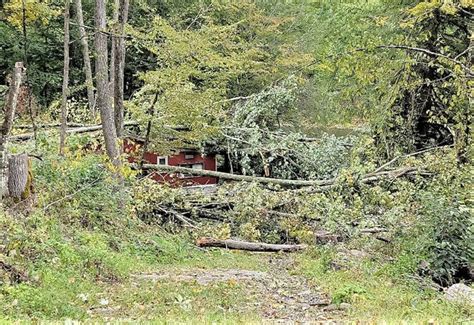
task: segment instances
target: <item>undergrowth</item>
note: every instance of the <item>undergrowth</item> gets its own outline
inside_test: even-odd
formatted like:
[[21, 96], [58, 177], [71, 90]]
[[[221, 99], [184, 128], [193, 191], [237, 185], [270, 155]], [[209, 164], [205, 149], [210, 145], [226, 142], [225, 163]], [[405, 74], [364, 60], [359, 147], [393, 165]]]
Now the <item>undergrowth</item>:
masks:
[[349, 265], [342, 265], [336, 249], [319, 248], [298, 257], [298, 262], [293, 272], [304, 274], [332, 297], [332, 303], [339, 305], [343, 303], [350, 304], [347, 318], [366, 322], [395, 324], [406, 323], [423, 323], [429, 321], [433, 321], [440, 324], [447, 324], [469, 322], [473, 316], [472, 311], [469, 306], [447, 302], [437, 288], [433, 287], [429, 279], [419, 279], [407, 270], [415, 271], [417, 256], [404, 255], [391, 262], [385, 261], [378, 256], [361, 259]]
[[[108, 312], [121, 319], [176, 320], [186, 322], [248, 323], [260, 319], [255, 310], [243, 312], [237, 308], [241, 299], [252, 299], [238, 283], [221, 283], [204, 287], [194, 283], [155, 282], [137, 286], [132, 275], [143, 272], [178, 271], [184, 269], [244, 269], [268, 271], [268, 266], [259, 255], [221, 250], [202, 251], [192, 243], [196, 237], [206, 235], [223, 238], [235, 237], [268, 242], [305, 242], [313, 248], [297, 257], [293, 272], [308, 277], [328, 294], [334, 304], [349, 303], [348, 319], [382, 321], [424, 321], [432, 319], [445, 323], [470, 319], [472, 315], [466, 307], [446, 302], [433, 280], [440, 277], [451, 282], [459, 281], [457, 271], [472, 263], [472, 202], [468, 196], [472, 170], [468, 168], [456, 168], [455, 155], [450, 151], [429, 154], [420, 159], [402, 159], [398, 165], [420, 166], [432, 173], [431, 177], [414, 176], [410, 179], [387, 180], [371, 186], [358, 184], [357, 179], [375, 166], [361, 162], [370, 160], [370, 151], [364, 151], [362, 160], [355, 150], [351, 168], [342, 171], [334, 189], [325, 193], [312, 193], [302, 190], [286, 190], [245, 183], [222, 186], [216, 195], [221, 201], [229, 199], [232, 207], [222, 213], [224, 220], [200, 223], [200, 229], [189, 231], [174, 220], [152, 213], [158, 204], [170, 204], [190, 211], [190, 218], [195, 212], [190, 202], [211, 202], [200, 194], [192, 195], [181, 190], [137, 180], [133, 171], [124, 169], [125, 184], [118, 184], [109, 169], [109, 165], [101, 155], [91, 154], [81, 141], [71, 138], [74, 148], [64, 157], [57, 157], [46, 141], [37, 150], [43, 150], [43, 160], [34, 162], [36, 207], [3, 211], [0, 215], [0, 316], [5, 320], [107, 319]], [[314, 248], [314, 232], [325, 229], [343, 239], [342, 244]], [[385, 227], [390, 231], [382, 234], [384, 241], [360, 232], [365, 227]], [[353, 260], [343, 257], [351, 250], [362, 251], [370, 257]], [[275, 217], [270, 212], [275, 210], [283, 213]], [[428, 266], [420, 273], [422, 263]]]

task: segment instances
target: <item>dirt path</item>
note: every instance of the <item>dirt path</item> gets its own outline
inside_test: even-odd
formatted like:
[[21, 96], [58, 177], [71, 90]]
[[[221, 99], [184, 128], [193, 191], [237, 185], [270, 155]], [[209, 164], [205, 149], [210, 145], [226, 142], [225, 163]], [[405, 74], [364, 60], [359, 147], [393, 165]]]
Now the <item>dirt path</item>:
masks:
[[262, 254], [262, 263], [266, 263], [268, 270], [266, 272], [238, 269], [184, 269], [179, 271], [136, 274], [133, 278], [138, 283], [145, 281], [188, 282], [194, 282], [200, 285], [204, 286], [218, 282], [224, 282], [233, 281], [243, 288], [246, 295], [253, 299], [242, 299], [242, 305], [238, 308], [244, 312], [256, 312], [265, 320], [284, 323], [291, 322], [309, 322], [341, 319], [341, 312], [337, 310], [327, 310], [331, 300], [322, 293], [302, 276], [291, 275], [289, 271], [293, 262], [290, 254], [280, 255]]

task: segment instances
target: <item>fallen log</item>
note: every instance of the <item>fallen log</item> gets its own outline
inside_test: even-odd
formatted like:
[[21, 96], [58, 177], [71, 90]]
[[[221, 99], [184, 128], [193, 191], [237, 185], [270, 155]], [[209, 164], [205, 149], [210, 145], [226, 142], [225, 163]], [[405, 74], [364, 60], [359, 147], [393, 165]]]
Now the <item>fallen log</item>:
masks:
[[270, 178], [255, 176], [242, 175], [220, 172], [209, 170], [201, 170], [183, 167], [171, 166], [166, 165], [144, 164], [142, 169], [149, 169], [156, 170], [162, 172], [169, 172], [174, 173], [189, 174], [199, 176], [207, 176], [220, 178], [230, 180], [254, 182], [278, 184], [284, 186], [321, 186], [333, 183], [333, 180], [293, 180]]
[[202, 237], [196, 241], [196, 245], [200, 247], [215, 247], [231, 249], [252, 251], [265, 252], [293, 252], [302, 250], [306, 248], [306, 245], [275, 244], [271, 244], [255, 242], [250, 242], [235, 240], [227, 239], [229, 240], [221, 240], [208, 237]]
[[[316, 187], [315, 191], [328, 190], [335, 186], [336, 178], [324, 180], [297, 180], [281, 179], [264, 177], [233, 174], [208, 170], [202, 170], [183, 167], [151, 164], [145, 164], [141, 167], [146, 170], [156, 170], [160, 172], [183, 174], [187, 174], [199, 176], [204, 176], [215, 177], [228, 180], [267, 183], [284, 186], [305, 187], [303, 186]], [[383, 178], [396, 178], [408, 174], [418, 173], [417, 168], [410, 167], [406, 167], [390, 171], [383, 171], [376, 173], [370, 173], [361, 178], [360, 183], [367, 183], [382, 179]], [[140, 166], [132, 165], [133, 168], [138, 168]]]
[[[75, 134], [93, 132], [99, 131], [103, 128], [101, 124], [96, 124], [98, 125], [90, 125], [79, 127], [70, 128], [66, 130], [67, 135], [68, 134]], [[23, 141], [28, 140], [34, 137], [34, 133], [23, 133], [25, 134], [20, 134], [14, 135], [9, 137], [9, 140], [14, 141]], [[128, 121], [123, 124], [126, 126], [131, 126], [138, 125], [138, 122], [134, 121]]]
[[[38, 124], [34, 126], [38, 129], [43, 128], [52, 128], [59, 127], [62, 125], [59, 123], [47, 123], [43, 124]], [[33, 129], [33, 126], [28, 124], [21, 124], [19, 125], [14, 125], [13, 128], [16, 129]], [[66, 125], [69, 127], [84, 127], [91, 126], [93, 125], [89, 125], [80, 123], [77, 123], [71, 122]]]

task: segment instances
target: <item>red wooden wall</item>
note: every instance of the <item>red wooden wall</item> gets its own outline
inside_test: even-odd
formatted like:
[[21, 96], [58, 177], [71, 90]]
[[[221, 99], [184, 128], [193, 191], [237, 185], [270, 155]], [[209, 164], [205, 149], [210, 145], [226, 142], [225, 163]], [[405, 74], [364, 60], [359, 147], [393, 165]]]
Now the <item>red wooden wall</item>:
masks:
[[[179, 153], [172, 155], [166, 157], [167, 161], [167, 165], [174, 166], [179, 166], [192, 168], [192, 165], [202, 165], [202, 169], [215, 171], [217, 168], [216, 157], [214, 154], [202, 155], [197, 151], [189, 150], [187, 149], [179, 151]], [[150, 177], [159, 182], [168, 183], [177, 186], [188, 186], [201, 185], [216, 184], [218, 180], [214, 177], [200, 176], [185, 175], [178, 173], [167, 173], [151, 172], [154, 174]], [[130, 155], [128, 157], [129, 162], [132, 162], [136, 160], [132, 153], [137, 152], [137, 144], [130, 140], [124, 140], [124, 152]], [[147, 163], [154, 164], [158, 164], [158, 157], [162, 157], [155, 153], [151, 152], [146, 152], [144, 157]]]

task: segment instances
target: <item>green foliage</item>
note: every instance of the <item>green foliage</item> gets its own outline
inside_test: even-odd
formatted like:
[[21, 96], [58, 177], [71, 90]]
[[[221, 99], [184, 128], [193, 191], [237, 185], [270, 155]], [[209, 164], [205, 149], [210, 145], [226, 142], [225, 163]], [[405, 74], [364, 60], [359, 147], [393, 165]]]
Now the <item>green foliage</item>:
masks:
[[[31, 0], [27, 1], [24, 1], [25, 13], [25, 22], [29, 25], [38, 22], [43, 25], [47, 25], [50, 19], [60, 14], [60, 11], [51, 7], [51, 1], [40, 1]], [[16, 0], [9, 0], [3, 5], [5, 10], [7, 14], [6, 20], [15, 27], [20, 31], [22, 27], [23, 17], [23, 5], [22, 1]]]
[[[324, 134], [316, 139], [305, 140], [306, 136], [299, 132], [286, 132], [282, 130], [280, 123], [284, 120], [288, 121], [298, 110], [297, 106], [298, 84], [296, 78], [290, 78], [280, 84], [269, 88], [252, 96], [243, 102], [236, 104], [231, 119], [221, 132], [223, 138], [221, 151], [227, 151], [229, 162], [233, 170], [238, 170], [244, 174], [273, 176], [277, 178], [300, 179], [320, 179], [333, 177], [347, 163], [352, 139], [348, 138], [339, 138], [333, 135]], [[296, 120], [293, 128], [298, 128]]]
[[[282, 18], [267, 16], [250, 1], [245, 1], [237, 4], [212, 2], [208, 8], [203, 4], [192, 6], [180, 16], [175, 17], [172, 21], [156, 15], [146, 26], [137, 27], [130, 31], [133, 36], [133, 47], [148, 54], [156, 64], [150, 70], [139, 73], [143, 86], [136, 95], [130, 107], [137, 119], [145, 124], [151, 118], [153, 122], [152, 139], [156, 142], [163, 142], [163, 128], [167, 125], [179, 125], [187, 127], [190, 131], [173, 134], [173, 137], [183, 138], [188, 141], [197, 142], [207, 139], [216, 133], [216, 127], [222, 125], [226, 118], [226, 112], [233, 102], [226, 100], [238, 96], [247, 96], [259, 91], [271, 82], [308, 61], [310, 57], [293, 49], [291, 44], [286, 44], [278, 39], [280, 29], [289, 22]], [[155, 117], [150, 117], [150, 103], [155, 94], [159, 95]], [[185, 25], [191, 12], [196, 15], [197, 20]]]
[[406, 29], [406, 37], [403, 43], [409, 46], [408, 51], [409, 60], [405, 64], [401, 74], [397, 77], [393, 103], [391, 104], [393, 116], [383, 127], [385, 132], [381, 136], [386, 151], [391, 152], [397, 150], [412, 151], [417, 148], [455, 142], [460, 160], [465, 163], [468, 159], [468, 149], [471, 135], [469, 130], [472, 107], [469, 102], [472, 85], [472, 71], [470, 66], [469, 49], [472, 32], [471, 20], [473, 7], [471, 3], [464, 1], [422, 1], [408, 10], [408, 16], [401, 25]]
[[[419, 194], [422, 208], [420, 224], [426, 237], [425, 248], [428, 253], [428, 260], [433, 279], [444, 286], [450, 285], [463, 279], [470, 280], [474, 259], [474, 241], [473, 204], [471, 197], [472, 179], [472, 168], [467, 167], [460, 169], [453, 169], [438, 176], [428, 190]], [[433, 164], [439, 169], [450, 168], [448, 164], [439, 161]]]
[[[112, 172], [105, 167], [103, 156], [84, 152], [85, 148], [81, 147], [59, 159], [56, 153], [57, 143], [44, 143], [36, 149], [43, 155], [43, 161], [35, 161], [34, 170], [37, 200], [37, 207], [27, 215], [21, 215], [19, 211], [0, 211], [0, 263], [0, 298], [2, 302], [0, 309], [1, 319], [16, 320], [51, 319], [86, 319], [91, 317], [91, 310], [108, 307], [101, 304], [104, 299], [123, 306], [124, 310], [137, 310], [136, 302], [159, 306], [146, 311], [150, 317], [159, 319], [167, 317], [182, 318], [202, 317], [206, 319], [222, 319], [229, 315], [222, 312], [221, 306], [229, 308], [239, 296], [239, 290], [233, 285], [217, 285], [204, 289], [197, 285], [182, 285], [177, 289], [176, 284], [164, 283], [158, 290], [156, 285], [138, 290], [129, 275], [151, 269], [176, 267], [225, 268], [229, 265], [261, 269], [253, 256], [235, 256], [228, 253], [199, 251], [185, 236], [169, 236], [159, 227], [141, 222], [135, 215], [129, 201], [125, 200], [125, 208], [119, 208], [120, 197]], [[192, 310], [184, 312], [174, 301], [181, 302], [191, 298]], [[70, 142], [81, 143], [80, 137], [73, 137]], [[17, 273], [25, 276], [19, 280], [14, 277]], [[155, 304], [158, 300], [164, 304]], [[167, 303], [171, 301], [171, 308]]]
[[300, 116], [303, 123], [310, 125], [316, 123], [329, 125], [356, 122], [376, 121], [381, 122], [386, 118], [386, 104], [389, 99], [387, 95], [392, 87], [391, 78], [400, 69], [403, 56], [399, 53], [379, 51], [372, 51], [378, 46], [384, 44], [399, 43], [400, 37], [399, 21], [402, 9], [412, 1], [354, 0], [356, 1], [302, 1], [297, 4], [280, 2], [272, 4], [267, 10], [281, 12], [296, 18], [292, 27], [285, 32], [286, 37], [297, 42], [305, 49], [313, 53], [313, 79], [304, 87], [304, 95], [301, 99], [300, 108], [305, 113]]
[[342, 303], [349, 303], [353, 301], [355, 299], [357, 299], [356, 295], [362, 295], [366, 293], [366, 290], [362, 288], [358, 285], [348, 285], [346, 286], [341, 288], [335, 291], [332, 298], [333, 303], [339, 304]]

